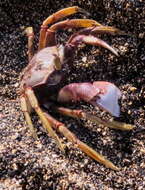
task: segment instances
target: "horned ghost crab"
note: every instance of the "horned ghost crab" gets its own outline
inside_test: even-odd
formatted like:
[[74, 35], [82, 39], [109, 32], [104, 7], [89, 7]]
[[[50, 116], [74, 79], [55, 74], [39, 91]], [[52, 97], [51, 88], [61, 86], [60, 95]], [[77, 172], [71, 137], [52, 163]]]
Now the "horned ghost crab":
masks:
[[[20, 94], [21, 108], [24, 114], [27, 123], [34, 138], [38, 138], [33, 126], [30, 115], [31, 111], [34, 110], [38, 115], [44, 127], [51, 137], [53, 137], [61, 150], [64, 151], [64, 146], [55, 131], [56, 130], [64, 135], [69, 140], [89, 156], [95, 160], [114, 170], [118, 170], [119, 168], [87, 145], [79, 140], [64, 124], [56, 120], [48, 113], [49, 109], [49, 103], [52, 99], [57, 105], [57, 102], [67, 102], [71, 101], [74, 102], [83, 100], [95, 106], [99, 106], [103, 109], [109, 112], [114, 116], [119, 116], [119, 110], [118, 99], [120, 98], [121, 94], [120, 90], [113, 84], [109, 82], [101, 81], [78, 83], [73, 83], [65, 85], [66, 76], [65, 71], [73, 65], [73, 55], [78, 45], [82, 43], [101, 46], [110, 50], [113, 54], [118, 55], [115, 49], [102, 40], [97, 37], [98, 35], [106, 33], [113, 34], [119, 34], [121, 31], [113, 27], [104, 26], [94, 20], [86, 19], [73, 19], [61, 21], [57, 23], [58, 20], [78, 12], [87, 12], [76, 6], [60, 10], [47, 18], [42, 24], [40, 32], [38, 52], [33, 56], [33, 42], [34, 36], [32, 27], [29, 27], [25, 30], [28, 37], [28, 54], [29, 64], [24, 70], [21, 77]], [[91, 120], [96, 123], [104, 125], [108, 127], [123, 130], [130, 130], [134, 127], [131, 125], [115, 121], [105, 121], [82, 110], [72, 110], [64, 107], [54, 106], [55, 111], [68, 116], [76, 118], [83, 118]], [[71, 36], [64, 46], [57, 44], [55, 38], [57, 30], [62, 29], [67, 29], [70, 28], [84, 28]], [[51, 23], [52, 25], [48, 28]]]

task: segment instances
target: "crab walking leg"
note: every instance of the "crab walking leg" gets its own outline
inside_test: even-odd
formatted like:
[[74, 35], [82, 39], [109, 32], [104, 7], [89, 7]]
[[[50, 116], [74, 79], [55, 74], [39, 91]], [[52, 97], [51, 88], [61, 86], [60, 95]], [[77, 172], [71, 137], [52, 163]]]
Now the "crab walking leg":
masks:
[[100, 34], [105, 34], [120, 35], [127, 35], [126, 33], [116, 28], [109, 26], [107, 26], [99, 25], [95, 27], [91, 27], [83, 29], [72, 35], [71, 36], [68, 41], [67, 43], [70, 44], [74, 38], [76, 38], [78, 36], [83, 35], [87, 36], [90, 35], [95, 37], [99, 35]]
[[135, 127], [132, 125], [116, 121], [109, 121], [103, 120], [98, 117], [91, 114], [83, 111], [84, 110], [74, 110], [62, 107], [59, 107], [55, 109], [61, 114], [65, 115], [75, 118], [83, 119], [83, 118], [91, 121], [99, 125], [100, 124], [101, 124], [107, 127], [120, 130], [131, 130]]
[[21, 96], [20, 99], [21, 107], [23, 114], [24, 112], [25, 119], [29, 127], [31, 133], [34, 139], [37, 139], [38, 138], [36, 132], [32, 123], [30, 115], [28, 111], [28, 107], [27, 104], [28, 106], [25, 96]]
[[72, 19], [70, 20], [68, 19], [57, 23], [53, 25], [48, 29], [47, 30], [44, 42], [44, 47], [56, 45], [55, 35], [56, 31], [60, 29], [77, 28], [84, 28], [96, 26], [100, 26], [101, 24], [94, 20], [88, 19]]
[[48, 29], [55, 31], [56, 31], [60, 29], [75, 28], [82, 28], [80, 27], [85, 28], [99, 26], [101, 26], [101, 24], [94, 20], [88, 19], [68, 19], [57, 23], [53, 25]]
[[114, 48], [113, 48], [108, 44], [102, 40], [96, 37], [99, 34], [103, 34], [108, 33], [106, 34], [111, 34], [115, 35], [116, 34], [120, 35], [125, 34], [125, 33], [116, 28], [108, 26], [99, 25], [95, 27], [91, 27], [83, 29], [76, 33], [71, 36], [66, 44], [65, 49], [66, 52], [71, 51], [72, 51], [73, 48], [78, 46], [81, 43], [85, 43], [87, 44], [101, 46], [109, 50], [113, 53], [118, 56], [118, 54]]
[[114, 54], [117, 56], [118, 56], [118, 54], [116, 50], [104, 41], [92, 35], [77, 35], [75, 36], [69, 40], [66, 46], [66, 47], [69, 46], [75, 46], [73, 47], [77, 46], [76, 47], [81, 43], [83, 43], [97, 46], [101, 46], [109, 50]]
[[43, 23], [41, 27], [39, 41], [39, 50], [40, 50], [45, 47], [44, 44], [45, 37], [48, 26], [48, 25], [58, 21], [59, 20], [70, 15], [74, 14], [78, 12], [81, 12], [87, 14], [89, 13], [87, 12], [83, 9], [82, 9], [77, 6], [72, 6], [74, 7], [69, 7], [58, 11], [55, 13], [51, 15], [43, 21]]
[[59, 138], [55, 132], [52, 128], [50, 123], [46, 118], [43, 112], [40, 107], [39, 108], [38, 102], [32, 89], [31, 88], [27, 88], [25, 93], [26, 93], [27, 96], [32, 107], [36, 112], [40, 118], [40, 120], [41, 120], [44, 127], [48, 132], [52, 138], [53, 137], [55, 139], [57, 144], [60, 149], [60, 150], [64, 152], [64, 147], [61, 142]]
[[28, 60], [30, 61], [32, 58], [34, 54], [33, 51], [33, 43], [34, 37], [33, 28], [31, 27], [27, 27], [25, 30], [25, 32], [28, 38]]
[[122, 30], [109, 26], [105, 26], [101, 25], [99, 26], [98, 26], [92, 29], [90, 33], [92, 35], [105, 34], [120, 35], [127, 35], [124, 31], [120, 31]]
[[45, 113], [46, 116], [48, 120], [53, 126], [54, 127], [61, 133], [70, 141], [74, 144], [85, 153], [92, 158], [100, 163], [105, 165], [107, 167], [117, 171], [118, 170], [120, 169], [117, 167], [111, 162], [98, 153], [90, 147], [78, 139], [71, 131], [66, 128], [64, 124], [56, 120], [49, 115], [50, 114]]

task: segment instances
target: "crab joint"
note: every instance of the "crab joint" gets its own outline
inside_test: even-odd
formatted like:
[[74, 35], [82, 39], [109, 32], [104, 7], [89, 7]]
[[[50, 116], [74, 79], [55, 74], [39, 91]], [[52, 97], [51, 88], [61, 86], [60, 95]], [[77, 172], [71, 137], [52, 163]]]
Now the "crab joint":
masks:
[[57, 70], [61, 70], [61, 62], [59, 56], [55, 54], [53, 54], [55, 58], [54, 59], [55, 69]]

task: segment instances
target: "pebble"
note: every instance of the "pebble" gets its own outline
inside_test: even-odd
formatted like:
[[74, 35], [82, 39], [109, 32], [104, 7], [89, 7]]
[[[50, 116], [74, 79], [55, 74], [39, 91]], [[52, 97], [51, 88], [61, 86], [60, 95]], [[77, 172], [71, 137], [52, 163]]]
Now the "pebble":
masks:
[[82, 60], [85, 64], [87, 60], [87, 57], [83, 57]]

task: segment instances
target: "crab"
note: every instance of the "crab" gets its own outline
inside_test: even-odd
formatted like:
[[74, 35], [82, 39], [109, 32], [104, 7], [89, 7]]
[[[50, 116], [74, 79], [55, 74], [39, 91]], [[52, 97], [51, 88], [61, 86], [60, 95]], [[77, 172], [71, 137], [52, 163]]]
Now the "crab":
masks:
[[[120, 90], [113, 84], [109, 82], [101, 81], [75, 83], [67, 84], [66, 81], [68, 72], [67, 71], [72, 68], [73, 62], [73, 56], [77, 47], [82, 43], [105, 47], [118, 57], [118, 52], [104, 41], [96, 36], [106, 33], [111, 34], [118, 34], [122, 33], [120, 30], [113, 27], [103, 25], [94, 20], [88, 19], [69, 19], [62, 21], [58, 21], [61, 19], [78, 12], [87, 13], [86, 11], [76, 6], [62, 9], [53, 14], [46, 19], [41, 26], [38, 49], [37, 53], [33, 54], [33, 41], [34, 37], [33, 28], [31, 27], [26, 28], [26, 32], [28, 39], [28, 57], [29, 63], [22, 73], [21, 77], [20, 92], [20, 97], [21, 109], [25, 117], [25, 119], [33, 137], [37, 139], [37, 134], [33, 125], [30, 114], [34, 109], [41, 121], [43, 126], [50, 136], [55, 139], [55, 141], [62, 152], [65, 152], [65, 145], [63, 144], [56, 131], [61, 133], [70, 141], [85, 153], [93, 159], [105, 165], [105, 166], [114, 170], [119, 170], [119, 167], [116, 166], [110, 161], [83, 142], [80, 141], [63, 123], [58, 121], [48, 113], [52, 105], [55, 111], [68, 116], [81, 119], [86, 119], [90, 120], [98, 125], [100, 124], [112, 128], [123, 130], [132, 130], [134, 126], [113, 120], [103, 120], [96, 116], [83, 110], [71, 109], [62, 106], [64, 103], [69, 102], [76, 103], [74, 102], [84, 101], [91, 104], [95, 107], [98, 106], [102, 109], [107, 111], [113, 115], [111, 116], [119, 117], [120, 111], [118, 100], [121, 95]], [[68, 29], [71, 28], [83, 28], [71, 36], [65, 45], [58, 45], [56, 41], [56, 32], [60, 29]], [[50, 105], [52, 101], [54, 104]]]

